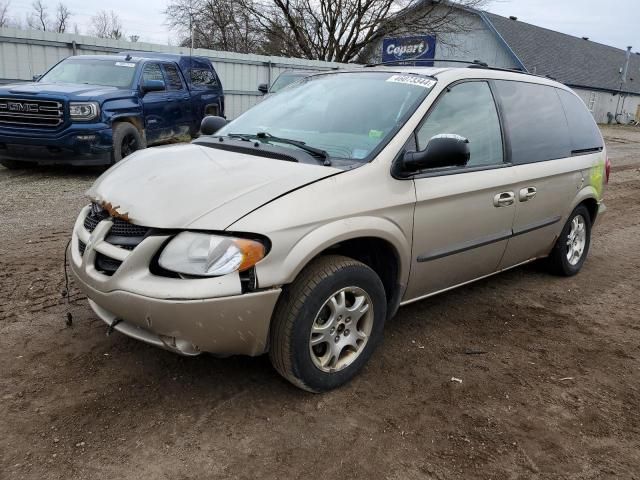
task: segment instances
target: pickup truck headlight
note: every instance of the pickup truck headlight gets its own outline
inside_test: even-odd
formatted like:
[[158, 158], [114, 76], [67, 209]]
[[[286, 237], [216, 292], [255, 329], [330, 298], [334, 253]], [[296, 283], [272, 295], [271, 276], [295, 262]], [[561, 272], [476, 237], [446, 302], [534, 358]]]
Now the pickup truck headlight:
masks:
[[225, 275], [237, 271], [243, 271], [252, 267], [265, 256], [265, 246], [258, 241], [240, 238], [192, 232], [182, 232], [172, 239], [163, 250], [158, 260], [160, 267], [173, 272], [188, 275], [212, 277]]
[[69, 105], [69, 110], [71, 119], [77, 121], [87, 121], [95, 119], [99, 113], [99, 104], [95, 102], [71, 102]]

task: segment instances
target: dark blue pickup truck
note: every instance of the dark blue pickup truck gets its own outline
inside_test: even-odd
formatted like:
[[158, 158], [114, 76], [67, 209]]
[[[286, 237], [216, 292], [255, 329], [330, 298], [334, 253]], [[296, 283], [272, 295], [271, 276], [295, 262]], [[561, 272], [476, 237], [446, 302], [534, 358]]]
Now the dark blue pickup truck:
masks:
[[189, 139], [197, 134], [202, 118], [207, 115], [224, 116], [224, 97], [221, 83], [212, 64], [207, 58], [168, 54], [131, 52], [123, 52], [117, 55], [75, 56], [61, 61], [33, 83], [12, 84], [0, 87], [0, 163], [8, 168], [19, 168], [34, 164], [108, 165], [118, 161], [134, 151], [151, 145]]

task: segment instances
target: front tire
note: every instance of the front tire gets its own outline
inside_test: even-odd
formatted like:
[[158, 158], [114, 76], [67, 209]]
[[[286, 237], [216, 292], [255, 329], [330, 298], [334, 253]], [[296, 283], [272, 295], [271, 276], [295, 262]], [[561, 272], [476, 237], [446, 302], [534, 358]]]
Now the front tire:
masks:
[[31, 168], [35, 166], [35, 164], [31, 162], [27, 162], [8, 159], [1, 159], [0, 164], [6, 168], [11, 170]]
[[548, 259], [549, 268], [552, 273], [562, 276], [572, 276], [578, 273], [581, 269], [587, 257], [590, 245], [591, 229], [591, 218], [588, 210], [584, 205], [580, 205], [574, 209], [569, 217]]
[[116, 123], [113, 129], [113, 140], [112, 163], [116, 163], [138, 150], [142, 149], [146, 147], [144, 140], [139, 130], [133, 125], [127, 122]]
[[335, 388], [351, 380], [363, 367], [381, 340], [386, 316], [386, 297], [382, 282], [374, 271], [362, 263], [336, 254], [317, 258], [305, 268], [291, 285], [284, 290], [275, 311], [270, 335], [270, 359], [276, 370], [286, 379], [298, 387], [311, 392], [324, 392]]

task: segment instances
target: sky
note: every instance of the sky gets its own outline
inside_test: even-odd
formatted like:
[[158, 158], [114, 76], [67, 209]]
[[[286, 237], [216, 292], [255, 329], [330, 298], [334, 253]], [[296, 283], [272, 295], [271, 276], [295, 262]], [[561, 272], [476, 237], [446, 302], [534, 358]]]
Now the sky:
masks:
[[[611, 0], [607, 2], [600, 0], [490, 0], [487, 10], [505, 16], [515, 15], [521, 21], [580, 37], [587, 36], [593, 41], [610, 45], [623, 49], [632, 45], [634, 51], [640, 51], [640, 29], [637, 24], [640, 17], [640, 0]], [[71, 24], [77, 24], [82, 34], [87, 30], [91, 16], [101, 9], [114, 10], [121, 18], [126, 35], [138, 34], [141, 41], [164, 44], [171, 42], [175, 44], [177, 40], [175, 33], [170, 31], [165, 23], [166, 19], [163, 13], [168, 0], [151, 1], [111, 0], [107, 3], [102, 0], [63, 0], [73, 13]], [[10, 10], [13, 15], [22, 19], [31, 9], [32, 0], [10, 0]], [[52, 12], [59, 0], [44, 0]]]

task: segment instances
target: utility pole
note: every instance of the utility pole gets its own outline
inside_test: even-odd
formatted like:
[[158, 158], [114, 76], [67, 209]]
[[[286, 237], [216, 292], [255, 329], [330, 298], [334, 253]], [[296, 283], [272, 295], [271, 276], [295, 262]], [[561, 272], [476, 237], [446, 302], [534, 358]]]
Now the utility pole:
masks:
[[[616, 107], [615, 120], [617, 121], [619, 116], [621, 115], [624, 110], [624, 105], [626, 98], [626, 94], [623, 98], [623, 86], [626, 84], [629, 65], [631, 54], [632, 46], [628, 46], [626, 53], [625, 64], [621, 71], [621, 78], [618, 101]], [[622, 105], [620, 109], [620, 113], [618, 113], [618, 108], [620, 105], [620, 100], [622, 97]]]

